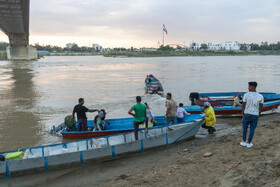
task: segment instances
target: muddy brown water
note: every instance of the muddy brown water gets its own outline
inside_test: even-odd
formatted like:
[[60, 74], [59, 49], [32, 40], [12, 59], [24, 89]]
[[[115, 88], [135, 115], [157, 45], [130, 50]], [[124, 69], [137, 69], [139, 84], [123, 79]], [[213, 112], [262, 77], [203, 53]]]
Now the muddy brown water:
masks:
[[[143, 101], [149, 103], [155, 115], [164, 115], [165, 107], [164, 108], [165, 99], [154, 95], [144, 95], [144, 80], [147, 74], [152, 74], [161, 79], [165, 92], [171, 92], [178, 103], [189, 104], [188, 96], [190, 92], [214, 92], [247, 91], [247, 82], [254, 80], [259, 83], [258, 91], [280, 93], [280, 56], [238, 56], [216, 57], [169, 57], [147, 58], [106, 58], [99, 56], [81, 57], [46, 57], [37, 61], [23, 62], [0, 61], [0, 151], [16, 150], [16, 149], [62, 142], [62, 137], [57, 135], [50, 135], [48, 132], [51, 126], [60, 124], [66, 115], [70, 115], [79, 97], [85, 98], [85, 105], [89, 108], [105, 109], [108, 113], [107, 118], [128, 117], [127, 111], [134, 104], [136, 95], [143, 96]], [[241, 122], [240, 118], [218, 119], [217, 129], [230, 129], [238, 126]], [[197, 138], [206, 136], [204, 132], [200, 131]], [[95, 114], [88, 114], [88, 119], [93, 119]]]

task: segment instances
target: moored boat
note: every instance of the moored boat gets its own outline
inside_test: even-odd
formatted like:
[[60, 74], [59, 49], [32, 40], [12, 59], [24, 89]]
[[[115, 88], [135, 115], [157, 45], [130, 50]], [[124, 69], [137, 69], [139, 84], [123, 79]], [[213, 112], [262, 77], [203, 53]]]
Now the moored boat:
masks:
[[16, 159], [18, 160], [8, 160], [0, 162], [0, 175], [3, 177], [9, 177], [12, 175], [20, 175], [40, 171], [46, 171], [68, 167], [72, 167], [78, 164], [82, 164], [92, 161], [100, 161], [116, 159], [135, 152], [140, 152], [157, 147], [168, 146], [180, 141], [189, 139], [194, 137], [202, 124], [204, 124], [203, 115], [199, 115], [200, 117], [193, 121], [176, 124], [169, 126], [160, 126], [150, 129], [148, 133], [145, 133], [143, 129], [139, 131], [139, 140], [135, 140], [133, 132], [124, 133], [120, 134], [103, 137], [87, 139], [76, 141], [29, 148], [0, 153], [0, 154], [5, 156], [14, 152], [21, 152], [23, 156]]
[[[205, 93], [191, 92], [189, 98], [192, 103], [192, 105], [198, 105], [203, 106], [203, 104], [206, 100], [207, 101], [213, 106], [232, 106], [234, 98], [237, 97], [238, 93], [241, 93], [242, 98], [246, 92], [223, 92], [209, 93]], [[264, 92], [260, 92], [260, 93], [264, 98], [264, 102], [268, 102], [273, 101], [280, 100], [280, 94]]]
[[[221, 105], [219, 106], [213, 106], [213, 108], [217, 117], [236, 116], [241, 116], [242, 111], [242, 107], [240, 106], [232, 107], [234, 106], [226, 106]], [[263, 105], [263, 107], [262, 114], [266, 114], [275, 113], [280, 104], [280, 100], [276, 100], [274, 101], [265, 102]], [[199, 114], [203, 111], [203, 107], [198, 105], [194, 105], [192, 106], [184, 106], [184, 109], [188, 112], [192, 114]]]
[[[133, 123], [133, 118], [117, 118], [115, 119], [106, 119], [106, 122], [110, 124], [111, 125], [106, 125], [106, 129], [101, 131], [93, 129], [93, 125], [93, 121], [92, 120], [88, 120], [88, 125], [89, 129], [92, 129], [94, 130], [88, 131], [77, 131], [77, 125], [76, 123], [76, 127], [70, 130], [68, 130], [65, 128], [62, 129], [60, 133], [62, 134], [63, 138], [74, 139], [81, 139], [92, 138], [117, 134], [128, 132], [130, 132], [134, 130]], [[155, 121], [157, 121], [157, 126], [149, 126], [149, 129], [157, 128], [159, 127], [166, 126], [165, 119], [164, 121], [164, 116], [155, 116]], [[200, 118], [200, 116], [198, 115], [192, 115], [188, 116], [185, 116], [184, 120], [187, 122], [193, 121]], [[144, 125], [143, 124], [142, 129], [144, 129]], [[63, 126], [63, 123], [62, 125], [59, 126]]]

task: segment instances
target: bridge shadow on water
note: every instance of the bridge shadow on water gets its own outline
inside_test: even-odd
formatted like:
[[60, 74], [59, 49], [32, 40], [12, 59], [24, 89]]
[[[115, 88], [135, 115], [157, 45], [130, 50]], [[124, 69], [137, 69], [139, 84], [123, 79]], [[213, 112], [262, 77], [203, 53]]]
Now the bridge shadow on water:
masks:
[[18, 149], [23, 147], [27, 144], [32, 145], [39, 141], [38, 133], [40, 133], [40, 115], [36, 113], [34, 109], [36, 105], [37, 101], [40, 96], [39, 92], [37, 91], [33, 82], [34, 74], [35, 74], [33, 69], [35, 62], [30, 61], [22, 62], [7, 62], [7, 64], [1, 68], [2, 70], [0, 73], [5, 78], [1, 80], [0, 87], [1, 106], [0, 107], [0, 151], [4, 151]]

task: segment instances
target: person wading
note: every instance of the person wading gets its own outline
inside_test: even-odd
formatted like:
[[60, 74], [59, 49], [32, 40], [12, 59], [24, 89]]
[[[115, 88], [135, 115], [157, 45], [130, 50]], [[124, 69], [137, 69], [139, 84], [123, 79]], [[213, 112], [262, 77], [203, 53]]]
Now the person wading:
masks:
[[93, 110], [86, 108], [88, 107], [83, 106], [84, 102], [84, 99], [83, 98], [79, 98], [78, 102], [80, 103], [76, 105], [73, 110], [72, 117], [75, 118], [75, 113], [77, 113], [78, 125], [78, 131], [87, 131], [87, 119], [86, 112], [100, 112], [96, 109], [93, 109]]
[[[138, 96], [136, 98], [136, 104], [133, 106], [131, 108], [128, 112], [128, 114], [133, 116], [134, 118], [133, 127], [134, 125], [134, 130], [135, 140], [138, 140], [138, 131], [139, 125], [143, 124], [145, 123], [146, 125], [145, 132], [148, 133], [148, 124], [146, 116], [146, 111], [147, 107], [146, 105], [141, 103], [141, 98], [142, 97]], [[136, 113], [132, 113], [133, 110]]]
[[[243, 117], [242, 121], [243, 129], [243, 141], [239, 144], [241, 145], [250, 148], [253, 146], [252, 141], [256, 127], [257, 127], [258, 120], [263, 108], [264, 99], [262, 95], [257, 92], [256, 93], [257, 82], [249, 82], [248, 84], [248, 88], [249, 92], [246, 93], [243, 98], [242, 109], [242, 113]], [[246, 142], [247, 138], [247, 131], [249, 124], [250, 126], [250, 131], [248, 141], [248, 143]]]

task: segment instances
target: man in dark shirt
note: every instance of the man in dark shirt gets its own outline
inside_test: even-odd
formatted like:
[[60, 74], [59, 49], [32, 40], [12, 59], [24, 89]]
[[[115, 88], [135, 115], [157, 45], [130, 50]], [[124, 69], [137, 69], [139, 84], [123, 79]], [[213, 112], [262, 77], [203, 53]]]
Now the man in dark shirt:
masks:
[[75, 113], [77, 113], [78, 129], [78, 131], [87, 131], [87, 121], [86, 112], [100, 112], [96, 109], [91, 110], [84, 106], [83, 107], [84, 101], [84, 99], [83, 98], [79, 98], [79, 104], [78, 104], [74, 107], [72, 115], [74, 119], [75, 117]]

